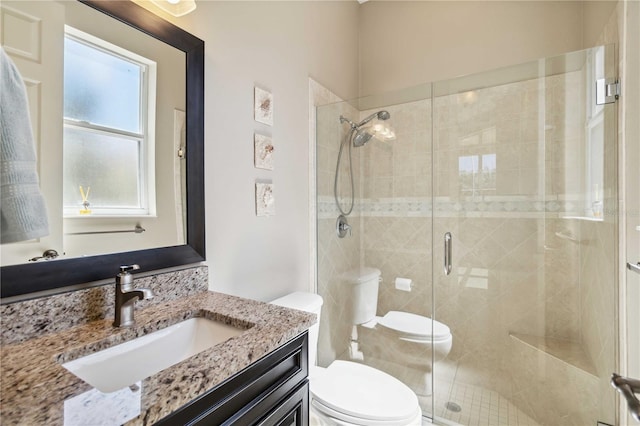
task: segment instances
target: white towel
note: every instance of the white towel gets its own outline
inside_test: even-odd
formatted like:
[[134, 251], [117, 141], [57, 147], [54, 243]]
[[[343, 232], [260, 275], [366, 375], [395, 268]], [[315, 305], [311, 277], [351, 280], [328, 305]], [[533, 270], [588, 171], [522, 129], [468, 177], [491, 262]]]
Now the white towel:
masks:
[[1, 224], [0, 244], [9, 243], [42, 237], [49, 234], [45, 200], [40, 191], [36, 165], [36, 154], [30, 121], [27, 96], [24, 82], [17, 68], [0, 46], [0, 179], [0, 198]]

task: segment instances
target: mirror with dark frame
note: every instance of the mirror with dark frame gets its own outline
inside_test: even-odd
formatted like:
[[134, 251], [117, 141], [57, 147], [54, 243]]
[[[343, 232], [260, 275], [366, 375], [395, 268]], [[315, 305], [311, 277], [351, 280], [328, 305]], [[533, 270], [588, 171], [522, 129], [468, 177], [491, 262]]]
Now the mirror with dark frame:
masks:
[[[186, 112], [184, 117], [186, 170], [182, 185], [186, 189], [184, 223], [187, 244], [172, 244], [135, 250], [125, 250], [97, 255], [91, 253], [101, 253], [100, 248], [77, 257], [26, 263], [2, 266], [0, 273], [1, 284], [0, 293], [3, 303], [40, 296], [42, 292], [51, 293], [66, 291], [68, 287], [109, 279], [117, 274], [120, 265], [136, 263], [140, 265], [140, 272], [144, 272], [197, 263], [205, 259], [204, 194], [204, 42], [191, 34], [130, 1], [94, 0], [78, 0], [83, 4], [101, 13], [184, 53], [185, 65], [185, 88], [183, 93], [186, 98], [184, 106]], [[158, 169], [158, 174], [167, 171]]]

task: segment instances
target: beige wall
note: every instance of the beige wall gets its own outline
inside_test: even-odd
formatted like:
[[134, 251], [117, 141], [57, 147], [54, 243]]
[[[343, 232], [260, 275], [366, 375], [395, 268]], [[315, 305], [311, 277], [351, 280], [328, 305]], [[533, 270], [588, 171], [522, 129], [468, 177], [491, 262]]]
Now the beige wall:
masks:
[[581, 49], [593, 44], [616, 2], [527, 1], [479, 1], [377, 2], [373, 1], [360, 6], [360, 95], [365, 96], [497, 68]]
[[[213, 290], [267, 301], [293, 290], [309, 290], [309, 196], [308, 177], [309, 75], [344, 98], [354, 98], [357, 93], [357, 40], [358, 4], [353, 2], [218, 2], [199, 1], [196, 12], [171, 20], [205, 41], [205, 171], [207, 246], [207, 263], [210, 267], [210, 285]], [[275, 148], [275, 170], [270, 172], [253, 168], [253, 138], [254, 130], [273, 136]], [[253, 91], [256, 84], [270, 90], [274, 97], [274, 126], [270, 127], [253, 121]], [[267, 179], [274, 183], [276, 216], [271, 217], [255, 217], [254, 184], [256, 179]]]
[[606, 27], [610, 26], [610, 20], [617, 7], [620, 2], [616, 0], [607, 0], [603, 1], [587, 1], [583, 2], [583, 48], [591, 47], [603, 42], [612, 42], [612, 40], [602, 40], [602, 34]]

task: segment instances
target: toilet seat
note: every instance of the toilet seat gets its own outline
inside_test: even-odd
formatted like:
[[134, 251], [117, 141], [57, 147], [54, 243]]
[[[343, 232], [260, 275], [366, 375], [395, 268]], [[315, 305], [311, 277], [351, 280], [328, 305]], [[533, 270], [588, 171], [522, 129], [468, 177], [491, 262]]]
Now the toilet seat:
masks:
[[[319, 412], [323, 416], [331, 418], [331, 425], [348, 426], [418, 426], [422, 425], [422, 415], [421, 411], [416, 413], [411, 419], [398, 421], [384, 421], [378, 420], [362, 419], [346, 415], [346, 414], [337, 412], [323, 405], [316, 400], [312, 399], [311, 404], [312, 410], [315, 411], [315, 415], [318, 416]], [[316, 425], [313, 421], [310, 425]], [[320, 423], [323, 425], [326, 423]]]
[[383, 372], [359, 363], [337, 360], [324, 370], [322, 374], [315, 374], [310, 382], [312, 398], [312, 405], [319, 411], [334, 418], [351, 424], [367, 426], [380, 425], [405, 425], [410, 423], [420, 416], [421, 411], [417, 397], [411, 389], [397, 379]]
[[415, 341], [430, 341], [434, 342], [447, 340], [451, 338], [450, 328], [444, 324], [430, 318], [419, 315], [406, 312], [390, 311], [378, 320], [378, 324], [382, 327], [401, 335], [402, 340]]

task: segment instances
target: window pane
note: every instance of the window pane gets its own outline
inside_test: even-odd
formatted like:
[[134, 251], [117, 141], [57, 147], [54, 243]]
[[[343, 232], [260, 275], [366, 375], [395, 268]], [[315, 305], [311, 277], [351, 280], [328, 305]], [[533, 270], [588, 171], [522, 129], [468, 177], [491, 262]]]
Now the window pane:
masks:
[[90, 204], [90, 209], [105, 208], [141, 208], [139, 176], [140, 152], [141, 141], [96, 133], [87, 130], [65, 126], [64, 135], [64, 207], [82, 209], [82, 198], [79, 187], [83, 187], [86, 194], [87, 187], [91, 188], [88, 197]]
[[485, 190], [496, 190], [496, 153], [493, 154], [488, 154], [482, 155], [482, 168], [483, 169], [479, 170], [480, 176], [478, 188]]
[[476, 175], [478, 171], [478, 156], [472, 156], [462, 156], [458, 157], [459, 163], [459, 174], [460, 188], [462, 192], [472, 192], [476, 189], [475, 186]]
[[118, 57], [69, 38], [65, 38], [64, 81], [64, 114], [66, 118], [138, 133], [141, 131], [140, 120], [141, 71], [141, 66], [122, 59]]

